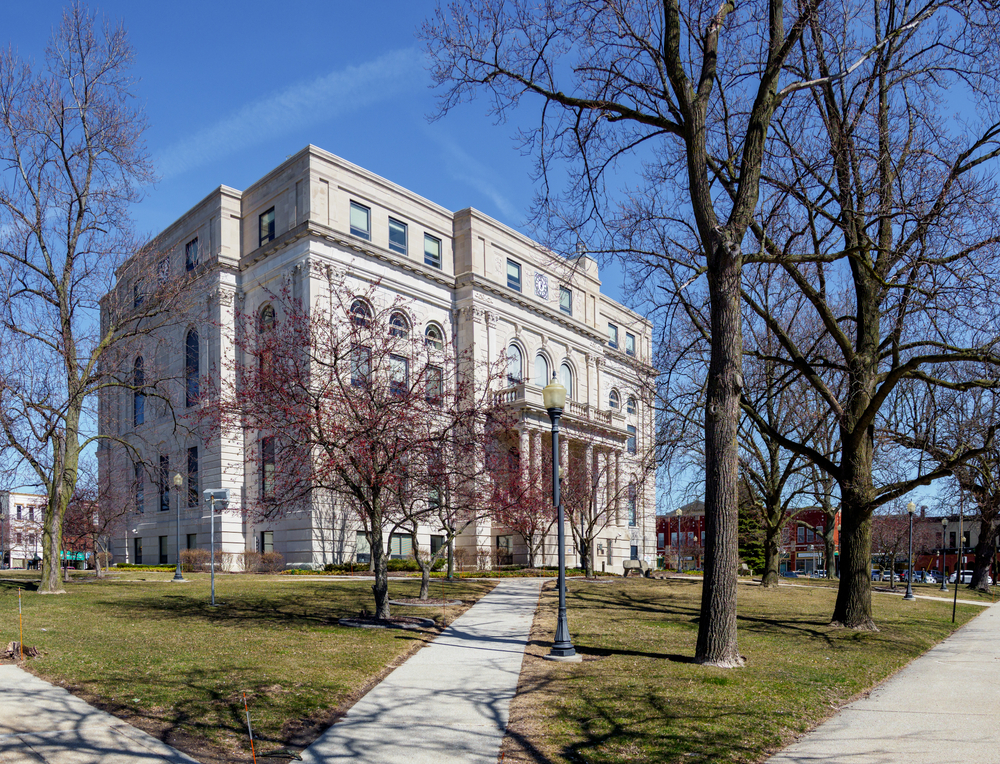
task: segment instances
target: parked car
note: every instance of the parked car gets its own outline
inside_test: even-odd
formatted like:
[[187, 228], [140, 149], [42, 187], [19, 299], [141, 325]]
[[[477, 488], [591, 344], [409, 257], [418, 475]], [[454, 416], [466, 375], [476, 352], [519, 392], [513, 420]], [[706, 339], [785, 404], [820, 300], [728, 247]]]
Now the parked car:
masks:
[[881, 581], [898, 581], [899, 577], [892, 571], [887, 570], [883, 570], [881, 574]]
[[[972, 577], [972, 570], [963, 570], [961, 573], [961, 583], [966, 584], [971, 583]], [[950, 575], [948, 579], [948, 583], [955, 583], [956, 580], [957, 570]], [[993, 584], [993, 580], [991, 576], [987, 576], [987, 584], [991, 587]]]
[[827, 570], [815, 570], [810, 574], [810, 578], [827, 578]]
[[881, 580], [881, 571], [877, 570], [872, 570], [872, 574], [871, 575], [873, 583]]
[[940, 583], [940, 580], [935, 571], [914, 571], [914, 583], [922, 583], [933, 584]]
[[799, 578], [800, 576], [799, 572], [793, 571], [787, 571], [781, 575], [783, 575], [783, 577], [792, 578]]

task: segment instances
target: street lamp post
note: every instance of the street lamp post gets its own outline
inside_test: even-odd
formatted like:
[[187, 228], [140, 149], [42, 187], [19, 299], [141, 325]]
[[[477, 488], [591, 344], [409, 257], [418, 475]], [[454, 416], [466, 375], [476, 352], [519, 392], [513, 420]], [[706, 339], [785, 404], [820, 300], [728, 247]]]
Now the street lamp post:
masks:
[[179, 472], [174, 474], [173, 482], [177, 492], [176, 509], [176, 554], [177, 558], [175, 575], [170, 582], [186, 582], [182, 575], [180, 552], [181, 551], [180, 540], [181, 508], [181, 496], [182, 492], [183, 478]]
[[572, 644], [569, 631], [566, 608], [564, 512], [560, 494], [559, 443], [559, 420], [563, 413], [567, 394], [566, 388], [558, 382], [557, 377], [553, 374], [552, 380], [543, 390], [543, 402], [552, 423], [553, 501], [557, 511], [558, 577], [558, 618], [555, 639], [549, 654], [543, 657], [549, 660], [576, 662], [582, 660]]
[[912, 588], [913, 568], [913, 555], [912, 542], [913, 518], [916, 507], [915, 503], [911, 500], [907, 505], [907, 510], [909, 517], [909, 540], [907, 588], [903, 599], [909, 601], [914, 601], [915, 599]]
[[943, 517], [941, 521], [942, 527], [942, 551], [941, 570], [942, 580], [940, 588], [940, 591], [948, 591], [947, 585], [946, 568], [946, 532], [948, 524], [948, 517]]
[[682, 513], [682, 509], [678, 508], [676, 511], [677, 521], [676, 549], [677, 557], [677, 564], [676, 573], [681, 573], [681, 551], [680, 547], [681, 541], [681, 529], [680, 525]]

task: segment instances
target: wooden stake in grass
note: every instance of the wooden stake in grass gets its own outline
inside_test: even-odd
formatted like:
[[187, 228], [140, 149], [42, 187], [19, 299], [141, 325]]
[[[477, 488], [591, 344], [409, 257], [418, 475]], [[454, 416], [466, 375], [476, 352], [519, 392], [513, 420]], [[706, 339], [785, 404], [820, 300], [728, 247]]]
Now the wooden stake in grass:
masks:
[[252, 755], [253, 760], [254, 764], [256, 763], [255, 751], [253, 741], [252, 730], [248, 706], [245, 692], [243, 693], [245, 706], [247, 723], [248, 727], [248, 733], [250, 738]]

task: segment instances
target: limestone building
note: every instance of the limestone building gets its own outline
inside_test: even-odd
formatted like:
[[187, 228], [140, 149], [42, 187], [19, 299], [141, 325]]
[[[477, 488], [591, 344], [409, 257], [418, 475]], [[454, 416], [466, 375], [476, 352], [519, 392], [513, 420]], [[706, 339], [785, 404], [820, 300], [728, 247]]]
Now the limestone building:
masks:
[[[597, 264], [585, 254], [568, 260], [472, 208], [452, 212], [319, 148], [308, 146], [243, 192], [221, 185], [161, 234], [162, 272], [196, 271], [198, 317], [165, 330], [131, 358], [133, 379], [161, 377], [175, 413], [197, 403], [187, 399], [192, 381], [231, 367], [237, 352], [231, 333], [236, 309], [247, 316], [264, 308], [270, 296], [285, 289], [308, 306], [337, 283], [365, 292], [375, 283], [387, 302], [405, 299], [411, 329], [484, 361], [507, 357], [509, 386], [496, 392], [519, 414], [520, 454], [536, 463], [549, 443], [550, 422], [542, 405], [541, 388], [554, 372], [570, 392], [561, 425], [564, 458], [571, 469], [588, 467], [601, 477], [600, 495], [609, 519], [592, 543], [596, 567], [620, 572], [623, 558], [655, 556], [655, 478], [642, 472], [640, 463], [653, 444], [651, 325], [646, 319], [602, 294]], [[197, 433], [176, 429], [171, 411], [152, 397], [121, 389], [103, 396], [100, 417], [105, 433], [133, 445], [141, 465], [109, 440], [98, 451], [103, 476], [130, 483], [127, 500], [134, 509], [125, 550], [118, 540], [115, 559], [156, 563], [176, 561], [175, 492], [169, 490], [174, 473], [182, 474], [181, 546], [208, 548], [210, 527], [207, 512], [197, 499], [204, 488], [229, 488], [236, 504], [258, 486], [257, 466], [245, 457], [256, 444], [249, 433], [234, 441], [205, 443]], [[217, 551], [279, 551], [288, 564], [306, 566], [365, 559], [365, 538], [347, 510], [315, 508], [266, 525], [234, 511], [215, 518]], [[477, 550], [502, 550], [513, 563], [525, 562], [526, 551], [520, 536], [503, 527], [478, 523], [455, 542], [473, 558]], [[130, 282], [128, 263], [121, 269], [117, 290], [141, 298], [141, 284]], [[409, 539], [393, 536], [388, 552], [405, 557]], [[434, 549], [441, 531], [427, 526], [422, 546]], [[555, 564], [555, 546], [547, 544], [544, 564]]]

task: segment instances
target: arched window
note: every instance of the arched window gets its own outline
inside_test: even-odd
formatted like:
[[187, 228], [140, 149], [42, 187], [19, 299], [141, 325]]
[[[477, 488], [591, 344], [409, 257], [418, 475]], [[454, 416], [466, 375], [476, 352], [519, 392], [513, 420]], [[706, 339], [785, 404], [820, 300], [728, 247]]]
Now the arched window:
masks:
[[275, 326], [276, 318], [274, 308], [269, 304], [261, 308], [258, 315], [258, 331], [263, 332], [270, 331]]
[[193, 329], [187, 333], [185, 345], [185, 390], [186, 406], [190, 407], [196, 405], [200, 396], [199, 383], [200, 353], [199, 337], [197, 331]]
[[616, 410], [620, 408], [620, 396], [616, 390], [611, 390], [609, 396], [609, 408]]
[[560, 369], [560, 382], [566, 388], [568, 400], [573, 398], [573, 373], [568, 363], [562, 362]]
[[627, 400], [626, 409], [627, 413], [631, 415], [636, 414], [637, 408], [637, 402], [634, 396], [630, 396]]
[[134, 388], [133, 393], [133, 421], [135, 427], [144, 424], [144, 404], [145, 396], [143, 391], [143, 387], [145, 383], [143, 360], [142, 356], [137, 356], [134, 363], [132, 383]]
[[535, 384], [541, 387], [545, 387], [549, 382], [549, 369], [547, 360], [543, 354], [537, 354], [535, 360], [534, 376]]
[[516, 385], [521, 383], [523, 379], [523, 358], [520, 350], [516, 345], [512, 344], [508, 347], [507, 354], [507, 373], [509, 385]]
[[400, 312], [394, 312], [390, 318], [390, 324], [389, 331], [391, 336], [405, 339], [408, 335], [409, 331], [409, 324], [404, 314]]
[[425, 331], [425, 344], [429, 347], [435, 350], [442, 350], [444, 342], [443, 333], [440, 327], [433, 323], [428, 325]]
[[352, 304], [350, 311], [353, 322], [357, 325], [363, 327], [368, 326], [371, 319], [371, 311], [368, 305], [362, 299], [356, 299]]

